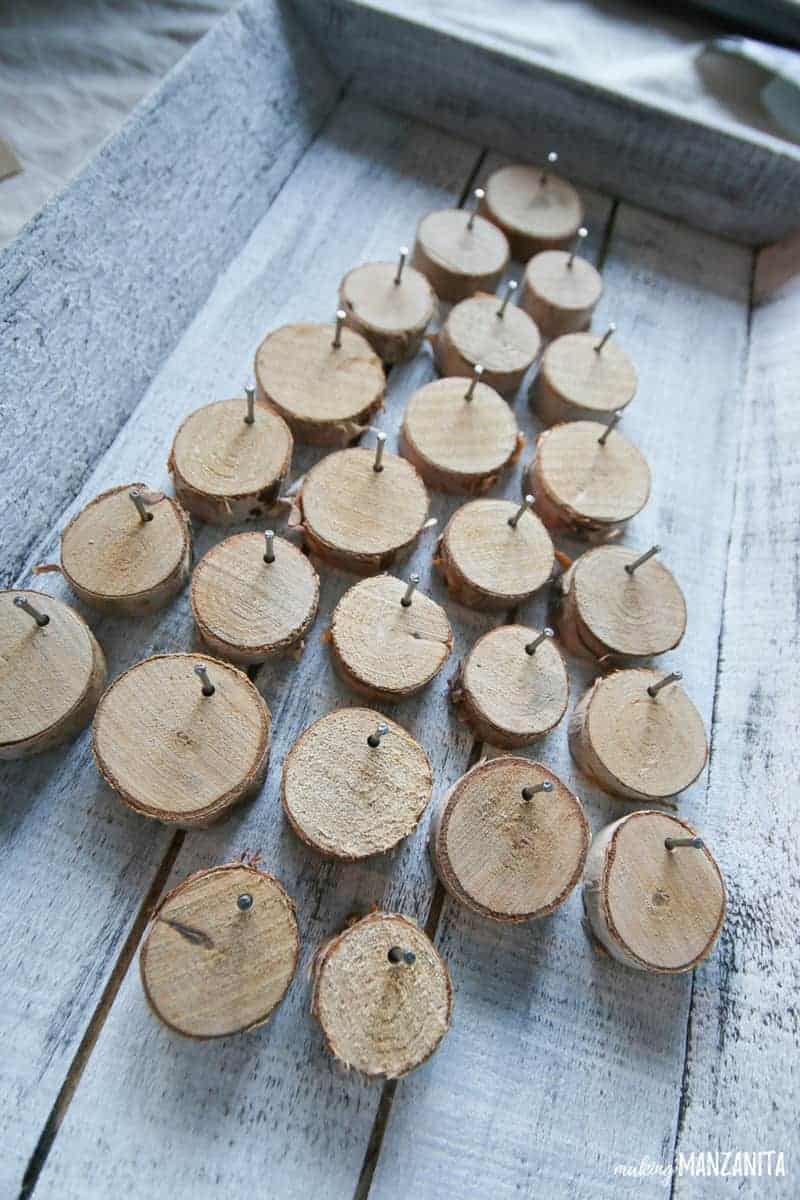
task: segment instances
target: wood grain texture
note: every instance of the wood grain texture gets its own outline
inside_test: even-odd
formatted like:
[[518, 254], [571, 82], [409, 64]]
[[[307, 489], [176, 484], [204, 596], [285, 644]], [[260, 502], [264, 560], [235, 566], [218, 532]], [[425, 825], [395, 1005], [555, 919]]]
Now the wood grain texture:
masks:
[[543, 165], [511, 164], [500, 168], [488, 177], [481, 211], [505, 232], [514, 258], [523, 264], [542, 250], [560, 248], [571, 242], [583, 220], [582, 202], [573, 185]]
[[478, 364], [482, 367], [482, 381], [505, 396], [514, 395], [539, 352], [541, 341], [538, 330], [528, 314], [510, 301], [501, 317], [502, 297], [480, 293], [461, 302], [451, 310], [435, 342], [437, 365], [442, 375], [472, 377]]
[[433, 211], [423, 217], [418, 226], [411, 264], [425, 275], [439, 299], [455, 304], [478, 291], [493, 292], [509, 260], [508, 243], [502, 231], [484, 218], [461, 209]]
[[520, 305], [532, 318], [544, 336], [551, 338], [587, 329], [591, 323], [593, 312], [602, 293], [602, 279], [594, 266], [580, 255], [565, 251], [552, 250], [541, 252], [530, 259], [525, 269]]

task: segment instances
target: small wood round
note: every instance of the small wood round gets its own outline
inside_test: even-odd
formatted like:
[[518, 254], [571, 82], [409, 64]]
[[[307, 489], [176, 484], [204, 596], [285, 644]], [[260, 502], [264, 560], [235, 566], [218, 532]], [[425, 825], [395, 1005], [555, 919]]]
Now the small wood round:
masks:
[[332, 616], [330, 635], [332, 657], [338, 672], [352, 689], [372, 700], [397, 701], [417, 692], [428, 685], [445, 664], [453, 648], [453, 633], [444, 609], [427, 595], [415, 590], [408, 606], [401, 604], [408, 587], [404, 581], [389, 575], [381, 575], [360, 581], [344, 593]]
[[470, 399], [465, 398], [471, 384], [462, 377], [435, 380], [413, 393], [407, 404], [401, 432], [402, 450], [431, 488], [451, 494], [475, 494], [489, 490], [517, 459], [524, 443], [514, 415], [506, 401], [492, 388], [483, 383], [477, 383]]
[[[184, 827], [209, 825], [239, 801], [257, 790], [264, 777], [269, 753], [271, 717], [266, 704], [247, 676], [236, 668], [211, 657], [178, 653], [155, 656], [142, 661], [117, 678], [99, 701], [93, 724], [93, 750], [100, 775], [128, 806], [143, 815]], [[205, 697], [194, 665], [206, 666], [215, 693]]]
[[527, 263], [519, 305], [533, 318], [544, 337], [551, 338], [588, 329], [595, 308], [602, 294], [603, 288], [601, 276], [589, 261], [576, 255], [569, 266], [570, 251], [552, 250], [538, 253]]
[[653, 558], [629, 575], [624, 566], [639, 557], [639, 551], [623, 546], [606, 546], [589, 551], [576, 560], [559, 581], [560, 601], [556, 611], [556, 620], [564, 641], [583, 655], [618, 665], [635, 665], [639, 660], [668, 652], [681, 642], [686, 629], [687, 611], [683, 593], [670, 571]]
[[436, 299], [430, 285], [424, 275], [407, 264], [404, 268], [400, 284], [395, 284], [398, 263], [374, 262], [354, 268], [343, 277], [339, 291], [341, 306], [348, 315], [346, 324], [364, 337], [384, 362], [393, 364], [412, 357], [420, 347], [425, 331], [436, 310]]
[[[106, 663], [103, 651], [86, 623], [70, 606], [47, 594], [25, 589], [0, 592], [0, 760], [23, 758], [48, 750], [75, 737], [89, 722], [105, 686]], [[14, 605], [16, 596], [27, 601], [50, 620], [41, 627], [32, 616]]]
[[666, 799], [681, 792], [697, 779], [706, 764], [708, 746], [703, 720], [694, 705], [678, 683], [667, 686], [653, 698], [646, 689], [664, 678], [664, 671], [649, 669], [629, 669], [617, 671], [594, 682], [575, 707], [569, 723], [569, 744], [572, 755], [579, 767], [608, 793], [643, 802]]
[[507, 500], [487, 498], [473, 501], [456, 510], [439, 539], [437, 564], [443, 573], [449, 592], [456, 601], [472, 608], [493, 611], [506, 611], [528, 599], [551, 578], [555, 561], [553, 542], [538, 516], [528, 510], [513, 529], [508, 523], [520, 506]]
[[630, 358], [612, 337], [600, 352], [595, 349], [602, 336], [589, 332], [568, 334], [553, 341], [544, 352], [530, 395], [531, 407], [546, 426], [566, 421], [593, 420], [606, 417], [626, 407], [634, 397], [637, 385], [637, 376]]
[[[140, 951], [139, 966], [145, 995], [154, 1014], [174, 1032], [196, 1039], [218, 1038], [248, 1031], [265, 1023], [284, 996], [295, 972], [299, 954], [299, 936], [294, 904], [277, 879], [241, 860], [192, 874], [165, 896], [154, 913]], [[250, 897], [250, 907], [240, 908], [239, 898]]]
[[502, 318], [497, 315], [502, 302], [498, 297], [480, 294], [461, 302], [453, 308], [435, 342], [436, 360], [440, 373], [445, 376], [473, 376], [476, 364], [483, 367], [482, 381], [505, 396], [516, 391], [539, 352], [541, 341], [538, 329], [526, 312], [510, 302]]
[[461, 210], [443, 210], [429, 213], [419, 222], [412, 259], [413, 265], [426, 276], [437, 296], [444, 301], [454, 303], [473, 295], [477, 291], [494, 291], [509, 260], [509, 249], [506, 237], [496, 225], [480, 216]]
[[530, 656], [524, 648], [539, 634], [538, 630], [518, 625], [499, 626], [479, 638], [460, 668], [458, 677], [453, 681], [451, 696], [461, 718], [469, 724], [480, 739], [495, 746], [512, 749], [524, 746], [550, 732], [561, 720], [566, 712], [569, 690], [567, 673], [561, 653], [549, 638]]
[[[411, 920], [398, 914], [373, 912], [324, 944], [315, 957], [311, 1010], [320, 1024], [328, 1052], [345, 1067], [372, 1078], [397, 1078], [420, 1066], [435, 1052], [450, 1025], [452, 1010], [452, 987], [447, 966], [425, 933]], [[412, 964], [391, 962], [387, 956], [392, 949], [410, 950], [415, 957]]]
[[[191, 540], [187, 516], [174, 500], [160, 492], [153, 493], [144, 483], [132, 483], [111, 489], [97, 496], [71, 520], [61, 537], [61, 570], [73, 591], [90, 606], [107, 614], [139, 616], [162, 608], [183, 588], [189, 577], [191, 562]], [[130, 496], [135, 489], [146, 501], [147, 519], [143, 521]]]
[[310, 470], [304, 481], [300, 497], [304, 536], [309, 550], [330, 564], [362, 574], [372, 574], [382, 571], [407, 555], [414, 545], [427, 518], [428, 500], [426, 489], [415, 468], [405, 458], [386, 452], [379, 472], [374, 471], [375, 449], [351, 448], [328, 455]]
[[481, 212], [503, 230], [508, 239], [513, 259], [524, 262], [543, 249], [564, 247], [571, 242], [583, 220], [583, 207], [578, 193], [569, 183], [546, 169], [546, 181], [542, 182], [543, 168], [523, 165], [500, 167], [487, 180]]
[[316, 616], [319, 598], [319, 577], [305, 554], [285, 539], [275, 537], [273, 544], [274, 562], [265, 563], [266, 542], [263, 533], [247, 532], [227, 539], [209, 550], [194, 570], [190, 594], [193, 616], [201, 637], [212, 652], [241, 665], [251, 665], [288, 652], [302, 643]]
[[[479, 762], [450, 788], [438, 812], [431, 845], [433, 862], [442, 884], [455, 900], [485, 917], [502, 922], [522, 922], [546, 916], [563, 903], [581, 878], [590, 839], [589, 825], [580, 800], [545, 766], [520, 757], [500, 757]], [[523, 789], [550, 782], [554, 790], [534, 794], [528, 801], [523, 797]]]
[[173, 443], [168, 464], [178, 498], [183, 507], [199, 519], [214, 525], [225, 526], [264, 516], [273, 509], [291, 465], [293, 442], [291, 432], [281, 416], [264, 403], [254, 403], [254, 424], [245, 422], [247, 408], [245, 399], [231, 399], [212, 403], [191, 413], [179, 427]]
[[258, 400], [267, 402], [281, 415], [297, 439], [310, 444], [340, 446], [349, 444], [363, 434], [383, 405], [386, 381], [382, 363], [365, 339], [350, 329], [341, 329], [339, 347], [334, 346], [335, 326], [305, 323], [285, 326], [267, 335], [255, 355], [255, 375]]
[[[345, 708], [331, 712], [307, 728], [297, 740], [286, 758], [282, 779], [282, 802], [289, 822], [301, 841], [326, 857], [354, 861], [388, 851], [413, 832], [430, 799], [432, 784], [431, 768], [425, 751], [403, 728], [374, 710], [363, 708]], [[374, 747], [367, 742], [381, 723], [389, 728]]]
[[726, 890], [720, 870], [708, 847], [667, 850], [665, 838], [695, 836], [695, 831], [678, 817], [655, 811], [637, 811], [603, 828], [594, 838], [587, 860], [583, 890], [585, 911], [593, 933], [612, 957], [632, 968], [659, 973], [679, 973], [691, 970], [709, 954], [717, 940], [726, 910]]
[[637, 447], [615, 429], [611, 431], [602, 445], [598, 440], [606, 431], [606, 424], [590, 421], [571, 421], [544, 431], [538, 437], [535, 458], [526, 471], [523, 481], [523, 492], [535, 494], [535, 510], [552, 532], [584, 538], [591, 541], [605, 541], [618, 535], [626, 523], [642, 510], [650, 496], [651, 476], [647, 461]]

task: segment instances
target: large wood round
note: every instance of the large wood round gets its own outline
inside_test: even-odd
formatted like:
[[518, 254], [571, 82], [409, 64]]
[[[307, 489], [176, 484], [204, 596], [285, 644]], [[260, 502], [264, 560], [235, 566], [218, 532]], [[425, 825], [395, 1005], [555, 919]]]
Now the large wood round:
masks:
[[[375, 911], [320, 947], [315, 960], [311, 1011], [319, 1021], [328, 1051], [344, 1066], [370, 1077], [397, 1078], [420, 1066], [433, 1054], [449, 1028], [452, 1010], [452, 988], [447, 966], [427, 936], [412, 920], [400, 915]], [[411, 952], [413, 962], [392, 963], [387, 955], [395, 949]]]
[[290, 429], [278, 413], [263, 403], [255, 402], [253, 424], [246, 422], [247, 407], [245, 399], [231, 399], [212, 403], [191, 413], [179, 427], [173, 443], [168, 464], [179, 501], [185, 509], [202, 521], [224, 526], [263, 516], [273, 509], [291, 465], [293, 441]]
[[647, 461], [637, 447], [615, 429], [610, 432], [602, 445], [599, 440], [608, 430], [604, 424], [591, 421], [570, 421], [542, 432], [537, 441], [536, 456], [526, 472], [523, 482], [524, 491], [534, 493], [536, 510], [546, 525], [555, 533], [571, 535], [593, 541], [604, 541], [617, 536], [627, 522], [643, 509], [650, 495], [651, 475]]
[[[269, 752], [271, 717], [266, 704], [246, 675], [230, 665], [204, 655], [170, 654], [147, 658], [117, 678], [102, 696], [93, 722], [93, 750], [100, 774], [127, 805], [142, 815], [186, 827], [208, 825], [258, 788], [265, 774]], [[205, 666], [215, 694], [205, 696], [194, 665]]]
[[551, 338], [587, 329], [591, 322], [593, 311], [602, 294], [603, 286], [601, 276], [590, 262], [576, 255], [570, 264], [571, 253], [559, 250], [549, 250], [535, 255], [526, 266], [522, 293], [519, 304], [533, 319], [544, 337]]
[[393, 364], [413, 356], [419, 348], [426, 329], [436, 310], [436, 298], [428, 281], [422, 273], [409, 266], [404, 267], [399, 285], [395, 283], [398, 263], [374, 262], [354, 268], [343, 277], [339, 291], [341, 306], [347, 314], [347, 324], [366, 339], [384, 362]]
[[614, 412], [625, 408], [634, 397], [637, 386], [637, 375], [629, 357], [613, 336], [599, 352], [596, 348], [602, 339], [602, 334], [585, 332], [570, 334], [555, 339], [544, 352], [530, 396], [533, 409], [546, 426], [564, 421], [591, 420], [610, 417]]
[[570, 719], [569, 744], [573, 757], [580, 768], [608, 793], [643, 802], [666, 799], [681, 792], [697, 779], [706, 764], [708, 745], [704, 724], [695, 706], [678, 683], [673, 683], [651, 697], [647, 689], [664, 678], [665, 671], [641, 668], [617, 671], [596, 681], [581, 698]]
[[469, 724], [480, 739], [498, 747], [513, 749], [524, 746], [545, 735], [558, 724], [566, 712], [569, 690], [567, 673], [561, 653], [549, 638], [530, 655], [524, 648], [538, 636], [539, 631], [521, 625], [505, 625], [492, 630], [478, 640], [463, 663], [451, 689], [451, 695], [461, 718]]
[[[162, 608], [188, 581], [191, 563], [191, 541], [188, 519], [178, 504], [164, 493], [154, 492], [141, 482], [116, 487], [97, 496], [69, 522], [61, 537], [61, 570], [74, 592], [90, 606], [108, 614], [141, 615]], [[129, 495], [137, 491], [144, 500], [146, 515], [144, 521]]]
[[499, 168], [487, 180], [481, 212], [502, 229], [509, 241], [512, 257], [521, 262], [526, 262], [535, 254], [543, 249], [563, 247], [571, 242], [583, 220], [583, 208], [579, 195], [571, 185], [548, 169], [524, 165], [513, 165]]
[[408, 587], [404, 581], [388, 574], [362, 580], [345, 592], [333, 613], [330, 630], [331, 653], [338, 671], [351, 688], [372, 700], [397, 701], [417, 692], [428, 685], [445, 664], [453, 648], [453, 634], [445, 610], [427, 595], [414, 590], [409, 605], [402, 604]]
[[[501, 922], [520, 922], [546, 916], [563, 903], [580, 879], [589, 845], [589, 826], [580, 800], [548, 768], [521, 757], [501, 757], [479, 762], [450, 789], [439, 810], [432, 842], [433, 861], [441, 882], [454, 899], [482, 915]], [[522, 790], [537, 787], [544, 782], [552, 785], [552, 790], [525, 797]]]
[[305, 554], [287, 540], [275, 537], [273, 543], [274, 562], [265, 562], [266, 543], [263, 533], [247, 532], [227, 539], [209, 550], [194, 570], [191, 588], [191, 606], [197, 628], [203, 640], [212, 652], [241, 665], [258, 663], [300, 646], [316, 615], [319, 598], [319, 577]]
[[512, 303], [508, 304], [502, 317], [498, 316], [502, 301], [497, 296], [480, 294], [461, 302], [452, 309], [435, 343], [437, 367], [443, 376], [473, 376], [476, 364], [483, 367], [482, 381], [503, 395], [514, 393], [538, 354], [541, 342], [538, 329], [528, 314]]
[[174, 1032], [197, 1039], [218, 1038], [251, 1030], [267, 1021], [286, 992], [294, 974], [299, 956], [299, 936], [294, 904], [277, 879], [241, 860], [192, 874], [165, 896], [154, 913], [140, 951], [139, 965], [145, 995], [154, 1013]]
[[584, 883], [584, 906], [591, 929], [604, 948], [617, 960], [633, 968], [660, 973], [678, 973], [691, 970], [710, 953], [718, 937], [726, 909], [726, 890], [720, 869], [708, 848], [682, 847], [669, 850], [665, 845], [665, 839], [695, 837], [695, 831], [678, 817], [655, 811], [637, 811], [603, 828], [593, 840], [586, 864]]
[[[0, 591], [0, 759], [22, 758], [50, 749], [76, 736], [90, 720], [105, 685], [106, 661], [102, 650], [85, 621], [68, 605], [45, 593], [23, 590]], [[20, 598], [33, 606], [46, 623], [40, 626], [35, 618], [15, 605], [14, 598]]]
[[347, 445], [363, 434], [383, 405], [386, 381], [381, 361], [364, 338], [349, 328], [340, 331], [340, 346], [334, 346], [335, 325], [303, 323], [285, 326], [267, 335], [255, 355], [255, 374], [258, 399], [270, 404], [283, 418], [298, 440], [317, 445]]
[[437, 296], [444, 301], [455, 303], [472, 295], [477, 291], [494, 291], [509, 260], [509, 249], [506, 237], [497, 226], [484, 218], [462, 210], [444, 210], [429, 213], [419, 222], [413, 254], [413, 265], [426, 276]]
[[377, 573], [409, 554], [427, 518], [428, 500], [426, 489], [415, 468], [405, 458], [386, 452], [383, 457], [382, 471], [374, 471], [375, 449], [351, 448], [328, 455], [313, 467], [304, 480], [300, 499], [305, 539], [310, 550], [331, 564], [363, 574]]
[[475, 494], [489, 490], [516, 460], [524, 442], [513, 413], [506, 401], [493, 388], [478, 382], [467, 399], [471, 384], [462, 377], [434, 380], [411, 395], [406, 407], [401, 433], [402, 450], [431, 488], [453, 494]]
[[468, 607], [492, 611], [506, 611], [529, 598], [551, 578], [555, 560], [553, 544], [549, 534], [538, 517], [530, 511], [524, 513], [514, 529], [508, 523], [520, 506], [507, 500], [488, 498], [472, 501], [456, 510], [441, 535], [438, 548], [438, 563], [452, 597]]
[[[289, 822], [300, 839], [325, 857], [354, 861], [388, 851], [413, 832], [430, 799], [432, 784], [431, 768], [426, 753], [405, 729], [372, 709], [346, 708], [331, 712], [307, 728], [296, 741], [286, 758], [282, 779], [282, 802]], [[368, 742], [381, 724], [389, 727], [374, 746]]]

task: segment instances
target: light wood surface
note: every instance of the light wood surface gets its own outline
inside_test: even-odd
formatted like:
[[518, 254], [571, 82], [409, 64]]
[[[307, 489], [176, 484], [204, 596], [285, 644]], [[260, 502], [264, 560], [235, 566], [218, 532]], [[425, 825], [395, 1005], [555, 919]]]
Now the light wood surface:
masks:
[[508, 242], [501, 230], [491, 222], [476, 214], [473, 219], [471, 214], [462, 209], [435, 211], [424, 216], [418, 225], [412, 259], [413, 266], [425, 275], [439, 299], [452, 303], [465, 299], [478, 291], [494, 291], [509, 260]]
[[458, 304], [451, 310], [435, 340], [436, 361], [441, 375], [472, 377], [476, 364], [483, 367], [482, 381], [504, 395], [515, 392], [538, 354], [541, 342], [538, 330], [529, 315], [510, 301], [502, 317], [498, 316], [502, 301], [498, 296], [479, 294]]
[[564, 421], [607, 419], [615, 412], [626, 408], [636, 394], [638, 378], [636, 370], [629, 356], [618, 342], [616, 334], [598, 351], [603, 332], [566, 334], [550, 343], [542, 356], [538, 371], [530, 392], [530, 401], [538, 418], [547, 426]]
[[347, 271], [340, 284], [339, 297], [342, 308], [347, 314], [347, 324], [354, 330], [363, 335], [383, 361], [390, 364], [401, 362], [417, 352], [427, 327], [436, 312], [436, 298], [425, 276], [406, 263], [399, 284], [395, 283], [399, 262], [370, 262]]
[[518, 513], [519, 505], [508, 500], [488, 498], [466, 503], [454, 513], [441, 535], [438, 546], [438, 563], [453, 599], [466, 606], [493, 611], [507, 611], [529, 598], [551, 578], [555, 562], [552, 540], [539, 518], [528, 509], [513, 528], [508, 521]]
[[526, 265], [519, 304], [533, 319], [543, 336], [551, 338], [588, 329], [595, 308], [602, 294], [603, 287], [601, 275], [588, 260], [577, 254], [573, 257], [569, 251], [547, 250], [534, 255]]
[[515, 164], [502, 167], [490, 175], [486, 183], [482, 212], [506, 233], [514, 259], [525, 263], [535, 254], [544, 249], [564, 246], [573, 238], [583, 219], [583, 206], [575, 187], [546, 167]]

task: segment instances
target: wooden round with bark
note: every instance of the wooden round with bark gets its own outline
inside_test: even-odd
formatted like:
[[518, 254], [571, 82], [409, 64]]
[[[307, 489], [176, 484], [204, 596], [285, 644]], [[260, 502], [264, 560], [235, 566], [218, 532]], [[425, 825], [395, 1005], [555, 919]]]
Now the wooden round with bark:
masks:
[[432, 787], [432, 774], [427, 754], [407, 731], [378, 712], [364, 708], [344, 708], [333, 711], [309, 726], [299, 737], [285, 759], [281, 789], [283, 808], [295, 833], [306, 844], [325, 857], [354, 862], [390, 850], [414, 831], [429, 801]]
[[[327, 1049], [342, 1066], [372, 1078], [396, 1079], [421, 1065], [434, 1053], [450, 1026], [453, 998], [448, 968], [427, 935], [412, 920], [402, 915], [378, 911], [371, 913], [322, 945], [315, 956], [312, 990], [312, 1011], [320, 1025]], [[400, 951], [400, 961], [392, 961]]]
[[603, 947], [617, 960], [630, 967], [651, 972], [675, 974], [691, 970], [710, 953], [718, 937], [726, 911], [726, 888], [718, 865], [706, 845], [667, 848], [666, 839], [696, 837], [694, 829], [675, 816], [657, 811], [636, 811], [603, 828], [593, 839], [586, 865], [583, 889], [584, 908], [591, 930]]
[[220, 1038], [252, 1030], [265, 1023], [283, 998], [294, 975], [299, 955], [299, 936], [294, 903], [275, 877], [242, 860], [194, 873], [165, 895], [154, 912], [139, 957], [140, 975], [147, 1000], [154, 1014], [174, 1032], [196, 1039]]
[[489, 490], [519, 457], [524, 441], [511, 408], [494, 389], [481, 382], [473, 385], [462, 377], [435, 380], [413, 393], [406, 406], [401, 433], [401, 449], [431, 488], [448, 493], [472, 495]]
[[334, 325], [303, 323], [285, 326], [268, 334], [259, 347], [255, 359], [255, 376], [258, 399], [267, 403], [281, 415], [297, 440], [316, 445], [345, 446], [360, 437], [383, 407], [386, 379], [381, 361], [364, 337], [345, 327], [339, 333], [339, 345], [335, 345], [336, 329]]
[[[106, 662], [102, 649], [82, 617], [69, 606], [48, 594], [25, 589], [0, 591], [0, 760], [23, 758], [48, 750], [75, 737], [89, 722], [105, 686]], [[18, 606], [15, 601], [30, 605], [36, 615]]]
[[462, 210], [444, 210], [428, 213], [418, 225], [412, 260], [413, 266], [425, 275], [440, 300], [455, 303], [472, 295], [477, 291], [494, 291], [509, 260], [509, 249], [506, 237], [496, 225], [482, 217]]
[[482, 381], [504, 396], [516, 391], [539, 352], [541, 341], [538, 329], [528, 314], [514, 304], [508, 304], [502, 316], [498, 315], [503, 304], [497, 296], [478, 294], [456, 305], [449, 314], [439, 334], [433, 339], [437, 366], [443, 376], [473, 376], [476, 365], [483, 368]]
[[453, 648], [453, 633], [444, 609], [427, 595], [415, 590], [408, 604], [404, 603], [408, 585], [398, 578], [385, 574], [362, 580], [346, 591], [333, 612], [330, 630], [331, 653], [338, 673], [352, 689], [370, 699], [391, 702], [402, 700], [426, 687], [444, 666]]
[[[269, 754], [271, 718], [267, 705], [245, 674], [229, 664], [207, 656], [178, 653], [148, 657], [115, 679], [97, 705], [93, 726], [93, 752], [101, 776], [129, 807], [142, 815], [182, 827], [207, 826], [223, 816], [233, 805], [256, 791], [264, 778]], [[205, 694], [206, 685], [194, 668], [204, 669], [213, 694]]]
[[528, 649], [541, 632], [521, 625], [504, 625], [490, 631], [478, 640], [462, 664], [451, 686], [451, 698], [461, 719], [467, 722], [481, 740], [502, 748], [512, 749], [522, 747], [547, 734], [560, 722], [566, 712], [569, 690], [567, 673], [561, 654], [550, 638], [541, 641], [532, 653]]
[[[188, 518], [176, 501], [161, 492], [154, 492], [142, 483], [132, 483], [111, 489], [97, 496], [70, 521], [61, 536], [61, 571], [73, 591], [86, 603], [99, 611], [113, 615], [141, 616], [164, 607], [184, 586], [189, 578], [192, 549]], [[139, 497], [139, 508], [132, 497]]]
[[546, 426], [568, 421], [608, 419], [617, 411], [625, 408], [634, 397], [637, 386], [637, 375], [630, 358], [613, 338], [598, 351], [601, 335], [586, 332], [568, 334], [555, 339], [544, 352], [529, 397], [532, 408]]
[[[490, 919], [511, 924], [547, 916], [566, 900], [581, 878], [590, 840], [589, 825], [581, 802], [549, 768], [521, 757], [500, 757], [479, 762], [455, 783], [445, 797], [438, 812], [431, 843], [433, 864], [444, 887], [457, 902]], [[551, 785], [547, 791], [538, 790], [542, 784]]]
[[508, 240], [513, 258], [524, 263], [541, 250], [566, 246], [573, 240], [583, 220], [583, 208], [579, 195], [570, 184], [546, 168], [523, 165], [509, 165], [496, 170], [487, 180], [481, 212], [504, 232]]
[[549, 250], [535, 255], [526, 266], [519, 304], [532, 318], [543, 335], [550, 339], [569, 333], [586, 330], [591, 323], [593, 312], [602, 294], [603, 289], [602, 278], [590, 262], [567, 251]]
[[569, 722], [569, 748], [578, 766], [606, 792], [628, 799], [644, 802], [665, 800], [680, 793], [698, 778], [706, 763], [708, 744], [703, 721], [695, 706], [677, 682], [651, 696], [647, 689], [664, 679], [664, 671], [640, 668], [616, 671], [595, 681], [575, 707]]
[[293, 441], [291, 431], [281, 416], [266, 404], [255, 402], [253, 423], [247, 422], [247, 402], [243, 399], [230, 399], [212, 403], [191, 413], [179, 427], [172, 445], [168, 465], [178, 499], [185, 509], [200, 520], [215, 525], [225, 526], [264, 516], [274, 509], [291, 464]]
[[471, 608], [492, 611], [506, 611], [527, 600], [551, 579], [555, 563], [554, 547], [550, 536], [540, 519], [528, 509], [513, 528], [508, 522], [518, 513], [518, 504], [502, 499], [486, 498], [473, 501], [458, 508], [450, 519], [439, 540], [437, 562], [453, 599]]
[[426, 329], [436, 310], [436, 298], [426, 277], [412, 267], [404, 266], [399, 284], [397, 281], [397, 263], [371, 262], [353, 269], [344, 276], [340, 285], [339, 296], [342, 309], [347, 313], [346, 324], [366, 339], [380, 358], [386, 363], [393, 364], [412, 357], [420, 347]]

